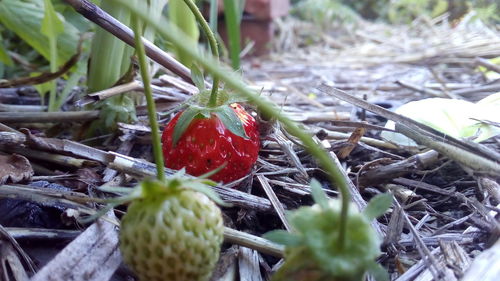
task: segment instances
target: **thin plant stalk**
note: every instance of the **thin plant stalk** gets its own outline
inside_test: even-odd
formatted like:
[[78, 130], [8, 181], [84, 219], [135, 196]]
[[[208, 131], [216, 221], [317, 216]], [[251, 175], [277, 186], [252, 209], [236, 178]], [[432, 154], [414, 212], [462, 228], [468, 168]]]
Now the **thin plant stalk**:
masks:
[[149, 74], [148, 64], [146, 58], [144, 46], [142, 40], [142, 33], [140, 25], [136, 15], [132, 15], [132, 25], [134, 32], [135, 46], [140, 68], [140, 70], [143, 82], [144, 91], [146, 98], [148, 111], [148, 115], [151, 128], [152, 137], [153, 151], [157, 172], [157, 179], [163, 182], [165, 179], [164, 164], [158, 123], [156, 117], [156, 110], [151, 87], [151, 80]]
[[191, 49], [184, 43], [186, 39], [184, 35], [180, 33], [176, 27], [167, 22], [158, 23], [151, 20], [146, 13], [141, 10], [136, 9], [124, 0], [111, 0], [120, 3], [129, 9], [142, 20], [156, 29], [163, 36], [173, 44], [177, 46], [188, 54], [196, 61], [214, 76], [218, 76], [230, 87], [236, 90], [253, 104], [257, 106], [265, 115], [274, 117], [284, 125], [289, 133], [301, 140], [307, 150], [312, 156], [316, 158], [320, 165], [324, 170], [332, 184], [338, 188], [341, 194], [341, 200], [342, 204], [341, 208], [338, 243], [340, 249], [345, 246], [347, 218], [350, 198], [347, 179], [343, 176], [341, 167], [336, 165], [331, 159], [329, 154], [321, 147], [315, 143], [311, 136], [302, 129], [293, 121], [280, 112], [276, 105], [266, 100], [253, 91], [248, 88], [236, 74], [223, 69], [217, 60], [210, 56], [201, 54], [196, 50]]
[[234, 70], [238, 70], [240, 67], [240, 52], [241, 48], [240, 37], [241, 8], [239, 4], [240, 1], [230, 0], [224, 0], [224, 10], [225, 16], [226, 26], [229, 42], [229, 52], [232, 66]]
[[210, 0], [209, 20], [209, 24], [212, 31], [216, 31], [217, 30], [218, 22], [218, 1], [216, 0]]
[[[201, 27], [203, 31], [207, 37], [212, 54], [217, 60], [219, 57], [217, 42], [213, 32], [198, 8], [192, 0], [183, 0], [186, 4], [191, 10]], [[216, 106], [218, 89], [219, 79], [220, 78], [215, 75], [214, 74], [211, 93], [208, 104], [209, 107], [213, 107]]]

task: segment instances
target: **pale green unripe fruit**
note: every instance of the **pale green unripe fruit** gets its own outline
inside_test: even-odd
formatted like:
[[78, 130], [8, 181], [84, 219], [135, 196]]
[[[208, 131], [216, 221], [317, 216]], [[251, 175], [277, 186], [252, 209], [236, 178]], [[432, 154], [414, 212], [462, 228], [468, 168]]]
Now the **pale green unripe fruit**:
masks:
[[120, 247], [125, 263], [129, 265], [142, 281], [198, 281], [209, 280], [219, 256], [220, 246], [223, 240], [223, 223], [220, 209], [204, 194], [188, 189], [177, 189], [170, 192], [149, 196], [133, 201], [122, 221], [120, 235]]

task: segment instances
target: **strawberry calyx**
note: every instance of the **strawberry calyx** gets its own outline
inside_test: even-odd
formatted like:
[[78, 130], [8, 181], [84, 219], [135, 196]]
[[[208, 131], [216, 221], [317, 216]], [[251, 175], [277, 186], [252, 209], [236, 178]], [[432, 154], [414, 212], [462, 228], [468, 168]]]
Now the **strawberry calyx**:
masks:
[[194, 119], [204, 118], [207, 119], [217, 117], [229, 131], [235, 135], [249, 140], [249, 137], [246, 133], [239, 115], [233, 109], [236, 103], [244, 101], [240, 96], [235, 93], [231, 93], [224, 89], [217, 90], [214, 98], [214, 93], [206, 88], [202, 71], [194, 63], [191, 69], [192, 79], [200, 92], [185, 104], [185, 109], [181, 114], [174, 128], [173, 137], [173, 146], [175, 146]]
[[242, 121], [230, 104], [223, 104], [215, 107], [205, 107], [197, 105], [189, 105], [181, 114], [174, 128], [173, 137], [173, 146], [175, 146], [194, 119], [203, 118], [209, 119], [214, 117], [218, 118], [229, 131], [235, 135], [249, 140], [249, 138], [244, 129]]
[[115, 187], [107, 187], [105, 186], [99, 187], [99, 190], [105, 192], [120, 194], [120, 196], [108, 200], [108, 206], [89, 218], [82, 220], [83, 222], [91, 221], [99, 217], [111, 209], [119, 205], [136, 200], [147, 199], [164, 198], [175, 194], [183, 190], [188, 189], [202, 193], [217, 204], [217, 205], [226, 207], [231, 205], [222, 200], [210, 187], [216, 186], [217, 183], [207, 178], [225, 167], [224, 165], [204, 175], [197, 177], [191, 177], [186, 174], [184, 169], [179, 170], [174, 174], [163, 181], [156, 179], [146, 179], [140, 182], [135, 188]]
[[[164, 181], [160, 181], [155, 179], [149, 179], [141, 181], [139, 185], [134, 189], [128, 198], [133, 200], [140, 199], [151, 199], [171, 196], [186, 189], [194, 190], [203, 194], [220, 206], [229, 206], [209, 187], [212, 186], [216, 186], [216, 182], [209, 179], [204, 175], [197, 178], [185, 176], [185, 170], [181, 170], [176, 173]], [[216, 173], [220, 168], [215, 171]]]

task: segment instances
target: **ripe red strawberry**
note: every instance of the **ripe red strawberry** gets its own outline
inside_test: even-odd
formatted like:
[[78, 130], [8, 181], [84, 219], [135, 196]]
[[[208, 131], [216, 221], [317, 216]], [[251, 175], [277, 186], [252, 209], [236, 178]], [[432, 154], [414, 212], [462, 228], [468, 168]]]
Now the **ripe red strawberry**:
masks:
[[182, 113], [177, 114], [166, 126], [162, 135], [163, 151], [166, 166], [173, 169], [180, 169], [185, 168], [187, 173], [197, 176], [207, 173], [227, 163], [223, 169], [209, 178], [215, 181], [221, 181], [226, 183], [243, 177], [248, 174], [251, 168], [256, 161], [258, 156], [259, 146], [259, 135], [256, 121], [252, 116], [245, 111], [241, 105], [234, 103], [230, 106], [240, 121], [247, 138], [237, 135], [228, 129], [221, 117], [217, 112], [209, 112], [209, 119], [199, 114], [193, 118], [174, 146], [174, 131]]

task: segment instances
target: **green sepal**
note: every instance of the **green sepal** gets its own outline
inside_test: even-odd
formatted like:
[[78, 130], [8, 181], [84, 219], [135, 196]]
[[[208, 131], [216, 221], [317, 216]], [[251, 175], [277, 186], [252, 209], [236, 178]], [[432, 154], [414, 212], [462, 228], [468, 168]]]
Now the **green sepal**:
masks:
[[379, 194], [371, 199], [366, 207], [362, 212], [365, 217], [369, 220], [372, 220], [380, 216], [386, 212], [391, 205], [392, 203], [393, 198], [391, 193], [382, 193], [384, 194]]
[[208, 108], [202, 108], [199, 113], [199, 117], [204, 118], [210, 118], [212, 117], [211, 113], [212, 115], [212, 110]]
[[132, 196], [126, 196], [115, 198], [109, 199], [107, 200], [108, 204], [103, 208], [99, 210], [93, 214], [83, 218], [84, 217], [79, 217], [78, 216], [77, 221], [82, 224], [86, 224], [94, 221], [100, 218], [108, 212], [116, 207], [125, 203], [133, 200], [138, 197], [130, 195]]
[[224, 202], [215, 191], [214, 191], [205, 184], [201, 182], [199, 182], [193, 181], [186, 184], [184, 186], [191, 189], [204, 194], [205, 195], [210, 199], [216, 203], [217, 205], [225, 207], [232, 207], [232, 204]]
[[245, 130], [244, 130], [242, 122], [232, 108], [228, 105], [224, 105], [219, 107], [214, 110], [214, 112], [228, 130], [234, 134], [241, 137], [245, 139], [249, 139], [249, 138], [246, 134]]
[[320, 183], [317, 180], [313, 178], [311, 181], [310, 186], [311, 190], [311, 194], [314, 200], [321, 208], [325, 210], [328, 209], [328, 198], [325, 192], [322, 188]]
[[302, 238], [298, 235], [288, 232], [284, 230], [274, 230], [264, 234], [263, 237], [264, 238], [281, 245], [294, 247], [295, 246], [299, 246], [303, 244], [303, 242]]
[[186, 171], [184, 166], [183, 168], [180, 168], [182, 169], [176, 171], [172, 176], [174, 178], [181, 178], [185, 176], [186, 176]]
[[213, 175], [214, 175], [226, 167], [228, 163], [226, 162], [224, 162], [224, 163], [215, 169], [208, 172], [199, 176], [198, 177], [198, 178], [203, 179], [207, 179]]
[[186, 177], [184, 171], [175, 174], [165, 180], [165, 182], [161, 182], [157, 180], [145, 180], [140, 183], [138, 187], [133, 190], [138, 194], [133, 194], [127, 197], [142, 198], [148, 198], [161, 196], [161, 194], [168, 194], [172, 192], [177, 192], [183, 189], [190, 189], [202, 193], [217, 204], [226, 207], [231, 207], [231, 204], [226, 203], [208, 186], [216, 185], [213, 181], [209, 180]]
[[177, 143], [189, 126], [192, 121], [196, 116], [200, 114], [201, 109], [198, 107], [191, 106], [186, 109], [186, 110], [182, 112], [174, 128], [173, 137], [173, 146], [175, 147]]
[[245, 139], [249, 139], [244, 129], [241, 121], [237, 115], [234, 111], [229, 105], [225, 105], [214, 108], [207, 108], [191, 105], [186, 110], [182, 112], [174, 128], [173, 137], [173, 146], [175, 147], [177, 143], [180, 139], [191, 123], [195, 118], [211, 118], [213, 113], [216, 115], [227, 129], [234, 134], [241, 137]]
[[206, 90], [204, 78], [201, 68], [195, 63], [194, 62], [191, 66], [191, 77], [194, 83], [199, 90], [201, 92]]
[[120, 194], [122, 195], [126, 195], [131, 193], [133, 189], [128, 187], [123, 187], [105, 186], [99, 186], [101, 187], [97, 187], [96, 189], [103, 192]]

